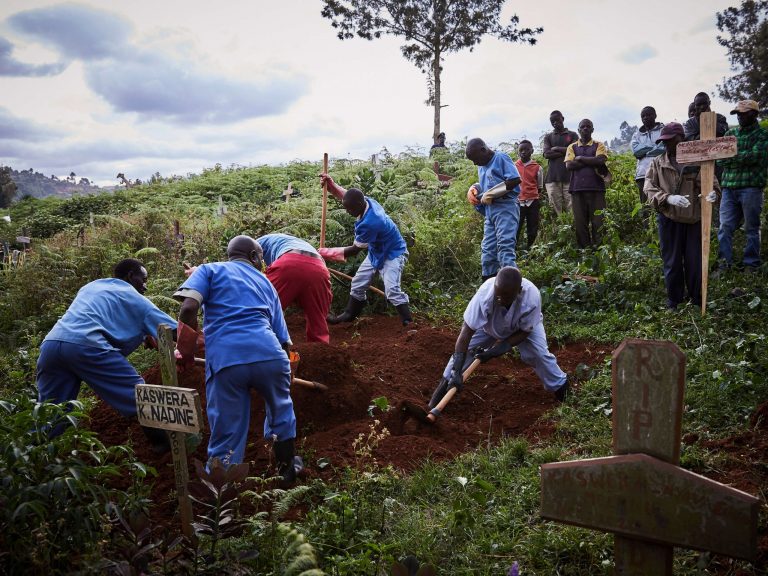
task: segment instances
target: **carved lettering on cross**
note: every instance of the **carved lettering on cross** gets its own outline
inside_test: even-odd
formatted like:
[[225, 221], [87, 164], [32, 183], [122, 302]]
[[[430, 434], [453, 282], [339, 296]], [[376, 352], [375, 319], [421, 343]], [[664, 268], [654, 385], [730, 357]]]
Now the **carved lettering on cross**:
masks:
[[612, 356], [613, 392], [613, 447], [615, 456], [543, 465], [541, 469], [541, 516], [552, 520], [615, 533], [615, 574], [623, 576], [671, 576], [673, 546], [705, 550], [754, 561], [756, 557], [759, 499], [678, 467], [684, 390], [685, 357], [674, 343], [631, 339], [623, 342]]

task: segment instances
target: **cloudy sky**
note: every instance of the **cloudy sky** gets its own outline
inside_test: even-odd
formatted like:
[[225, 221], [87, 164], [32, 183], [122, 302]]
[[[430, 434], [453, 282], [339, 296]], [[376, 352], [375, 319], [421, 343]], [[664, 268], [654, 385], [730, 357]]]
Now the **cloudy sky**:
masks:
[[[426, 78], [399, 53], [399, 38], [340, 41], [321, 14], [321, 0], [126, 0], [66, 2], [39, 0], [3, 0], [0, 4], [0, 164], [66, 177], [71, 171], [103, 185], [115, 185], [118, 171], [142, 180], [159, 171], [163, 175], [195, 173], [212, 166], [278, 164], [296, 160], [320, 160], [324, 151], [334, 158], [366, 158], [386, 147], [392, 152], [428, 148], [432, 141], [432, 109], [426, 106]], [[639, 125], [639, 110], [646, 105], [654, 105], [661, 121], [685, 119], [688, 104], [699, 90], [711, 93], [715, 110], [727, 114], [730, 106], [716, 97], [716, 85], [730, 72], [724, 49], [716, 43], [715, 14], [738, 0], [584, 0], [572, 3], [560, 0], [506, 1], [503, 18], [518, 14], [522, 26], [545, 27], [536, 46], [510, 44], [487, 38], [473, 51], [447, 55], [444, 62], [442, 127], [450, 141], [479, 136], [492, 145], [525, 137], [538, 142], [552, 109], [562, 109], [568, 126], [574, 130], [582, 117], [592, 118], [598, 139], [614, 138], [623, 119]]]

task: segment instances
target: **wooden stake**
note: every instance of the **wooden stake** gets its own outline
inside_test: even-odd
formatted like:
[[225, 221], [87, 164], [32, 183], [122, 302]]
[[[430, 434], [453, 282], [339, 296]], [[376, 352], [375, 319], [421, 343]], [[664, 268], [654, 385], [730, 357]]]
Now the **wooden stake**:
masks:
[[[327, 183], [323, 183], [323, 189], [322, 204], [321, 223], [320, 240], [319, 247], [324, 249], [325, 245], [326, 224], [327, 208], [327, 198], [328, 194]], [[328, 174], [328, 154], [324, 152], [323, 159], [323, 173]]]
[[[328, 267], [329, 272], [339, 277], [349, 281], [354, 279], [350, 276], [337, 270]], [[368, 290], [378, 294], [386, 298], [386, 294], [381, 290], [373, 286], [369, 285]]]
[[[174, 431], [168, 431], [172, 452], [174, 466], [175, 480], [181, 518], [183, 534], [193, 543], [196, 538], [192, 525], [192, 507], [188, 487], [189, 476], [185, 437], [185, 433]], [[174, 354], [174, 344], [170, 327], [162, 323], [158, 328], [158, 349], [160, 357], [160, 364], [163, 386], [178, 386], [176, 367], [176, 360]]]
[[[706, 196], [713, 189], [714, 183], [715, 160], [702, 162], [700, 170], [701, 180], [701, 270], [701, 312], [704, 316], [706, 312], [708, 281], [708, 273], [710, 246], [710, 240], [712, 209], [712, 204], [706, 200]], [[713, 140], [716, 136], [716, 112], [702, 112], [700, 116], [700, 140]]]

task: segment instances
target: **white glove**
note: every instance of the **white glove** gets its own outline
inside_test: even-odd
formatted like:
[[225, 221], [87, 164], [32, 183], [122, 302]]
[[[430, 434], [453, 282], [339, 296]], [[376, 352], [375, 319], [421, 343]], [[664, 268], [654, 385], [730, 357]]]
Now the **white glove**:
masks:
[[709, 192], [705, 198], [707, 202], [713, 203], [717, 200], [717, 196], [716, 192], [713, 190]]
[[669, 205], [676, 206], [682, 208], [686, 208], [690, 206], [690, 201], [685, 197], [681, 195], [670, 195], [665, 199]]

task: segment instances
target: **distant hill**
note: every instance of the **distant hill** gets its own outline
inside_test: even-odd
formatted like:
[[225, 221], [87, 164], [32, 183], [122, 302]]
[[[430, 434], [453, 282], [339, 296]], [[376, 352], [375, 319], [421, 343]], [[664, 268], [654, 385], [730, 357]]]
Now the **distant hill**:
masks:
[[16, 200], [28, 197], [42, 198], [50, 196], [61, 198], [68, 198], [74, 195], [92, 195], [114, 191], [111, 187], [103, 188], [96, 185], [92, 185], [88, 179], [71, 174], [69, 179], [60, 179], [55, 176], [48, 177], [39, 172], [35, 172], [31, 169], [18, 171], [10, 167], [10, 175], [17, 187], [15, 198]]

